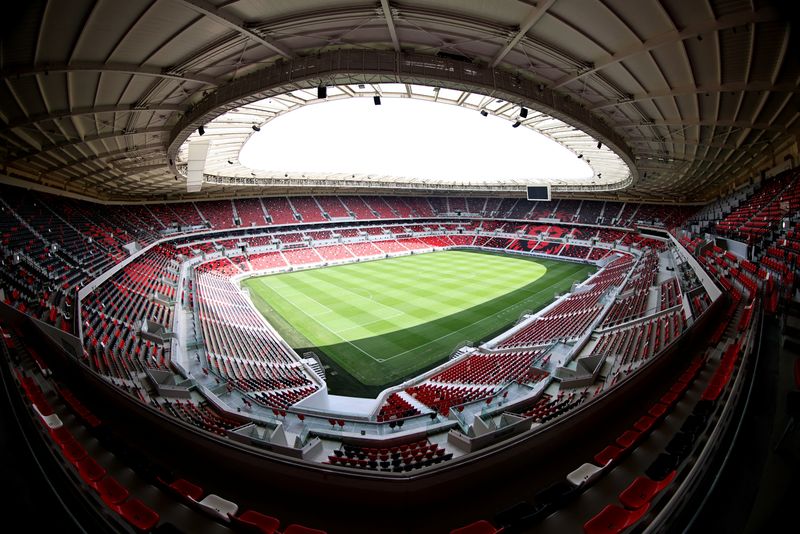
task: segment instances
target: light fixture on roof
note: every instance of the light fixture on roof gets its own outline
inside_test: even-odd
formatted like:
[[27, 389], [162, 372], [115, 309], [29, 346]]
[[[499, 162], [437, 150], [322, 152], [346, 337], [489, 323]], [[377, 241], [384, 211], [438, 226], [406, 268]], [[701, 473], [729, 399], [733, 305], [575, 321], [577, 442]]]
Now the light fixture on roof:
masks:
[[514, 128], [520, 127], [521, 123], [520, 121], [516, 121], [512, 126]]
[[317, 98], [320, 99], [326, 99], [327, 97], [327, 87], [325, 86], [321, 86], [317, 87]]
[[519, 114], [521, 118], [525, 118], [528, 116], [528, 112], [527, 108], [522, 107], [520, 108], [520, 112]]
[[363, 84], [358, 84], [358, 88], [363, 90], [364, 88], [365, 90], [365, 85]]
[[374, 105], [378, 106], [381, 105], [381, 97], [378, 95], [374, 95], [373, 98]]
[[198, 127], [198, 133], [201, 137], [202, 136], [205, 134], [205, 130], [203, 125], [202, 125]]
[[597, 144], [597, 148], [599, 151], [602, 147], [602, 142], [600, 141], [599, 140]]
[[260, 132], [261, 128], [258, 125], [254, 124], [252, 126], [253, 131], [258, 132]]
[[488, 116], [488, 112], [485, 110], [481, 110], [480, 113], [483, 117], [487, 117]]
[[583, 158], [583, 154], [578, 154], [578, 159], [582, 159]]
[[227, 160], [227, 163], [231, 165], [233, 165], [233, 161], [229, 160]]

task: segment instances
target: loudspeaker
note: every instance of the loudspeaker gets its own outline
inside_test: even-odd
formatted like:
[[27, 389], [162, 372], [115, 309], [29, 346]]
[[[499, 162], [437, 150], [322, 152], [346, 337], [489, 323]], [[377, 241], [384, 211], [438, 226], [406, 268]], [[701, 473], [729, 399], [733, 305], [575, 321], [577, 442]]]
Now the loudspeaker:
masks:
[[327, 87], [325, 86], [321, 86], [317, 88], [317, 91], [318, 99], [323, 99], [327, 98]]
[[528, 115], [528, 111], [526, 108], [522, 107], [520, 110], [520, 117], [522, 118], [526, 118]]
[[374, 105], [381, 105], [381, 97], [377, 95], [373, 97]]

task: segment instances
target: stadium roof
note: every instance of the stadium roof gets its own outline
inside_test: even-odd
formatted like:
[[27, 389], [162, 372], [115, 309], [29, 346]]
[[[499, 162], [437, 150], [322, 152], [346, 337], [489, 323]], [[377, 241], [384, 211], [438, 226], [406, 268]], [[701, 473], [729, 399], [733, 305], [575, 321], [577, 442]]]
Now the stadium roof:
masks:
[[[39, 0], [21, 3], [17, 13], [4, 12], [0, 94], [0, 158], [6, 175], [99, 198], [185, 198], [292, 191], [296, 189], [354, 191], [375, 186], [373, 181], [357, 180], [290, 182], [277, 179], [255, 183], [219, 167], [201, 177], [200, 192], [188, 193], [181, 148], [194, 132], [224, 114], [272, 97], [287, 99], [306, 89], [363, 86], [378, 92], [386, 83], [454, 89], [454, 98], [484, 95], [533, 110], [532, 118], [546, 114], [599, 142], [630, 168], [630, 186], [623, 190], [625, 197], [704, 200], [769, 162], [777, 150], [796, 142], [799, 112], [796, 31], [790, 32], [789, 15], [770, 2], [753, 0], [649, 1], [600, 0], [480, 1], [411, 0], [255, 2], [250, 0], [60, 1]], [[432, 190], [430, 184], [414, 184], [413, 189]]]

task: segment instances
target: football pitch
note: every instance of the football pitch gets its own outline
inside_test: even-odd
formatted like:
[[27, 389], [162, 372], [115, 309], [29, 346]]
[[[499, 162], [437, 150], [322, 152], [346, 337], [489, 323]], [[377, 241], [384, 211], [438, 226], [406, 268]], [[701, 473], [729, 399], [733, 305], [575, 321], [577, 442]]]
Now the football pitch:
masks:
[[556, 294], [567, 292], [574, 282], [583, 280], [596, 269], [587, 265], [511, 255], [452, 250], [250, 278], [243, 282], [257, 308], [299, 354], [314, 350], [328, 367], [328, 387], [334, 395], [373, 396], [386, 387], [441, 363], [458, 347], [468, 342], [476, 343], [490, 338], [517, 321], [522, 313], [538, 310], [550, 303]]

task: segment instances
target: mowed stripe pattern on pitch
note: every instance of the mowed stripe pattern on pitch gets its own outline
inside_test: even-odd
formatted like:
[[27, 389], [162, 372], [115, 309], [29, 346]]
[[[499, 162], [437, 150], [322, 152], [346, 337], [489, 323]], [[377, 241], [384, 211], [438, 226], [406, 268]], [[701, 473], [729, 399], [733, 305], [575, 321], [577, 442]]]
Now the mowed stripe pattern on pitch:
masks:
[[[584, 279], [593, 267], [555, 261], [461, 251], [447, 251], [262, 277], [246, 281], [257, 306], [262, 299], [286, 321], [276, 322], [276, 326], [287, 323], [364, 384], [375, 385], [395, 381], [448, 356], [460, 342], [478, 340], [515, 321], [523, 311], [540, 308], [551, 301], [555, 293], [567, 291], [575, 279]], [[263, 307], [268, 320], [273, 312]]]

